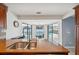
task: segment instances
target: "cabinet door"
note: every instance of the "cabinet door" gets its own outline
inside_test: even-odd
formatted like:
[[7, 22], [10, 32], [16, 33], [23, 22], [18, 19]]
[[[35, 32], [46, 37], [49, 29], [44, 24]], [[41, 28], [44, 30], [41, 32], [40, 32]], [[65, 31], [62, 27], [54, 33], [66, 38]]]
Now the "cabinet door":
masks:
[[1, 6], [0, 7], [0, 28], [3, 28], [3, 10]]
[[75, 11], [75, 16], [76, 14], [75, 18], [76, 16], [76, 23], [78, 26], [79, 22], [79, 9], [78, 7]]
[[2, 50], [6, 48], [6, 43], [5, 39], [0, 39], [0, 50]]
[[79, 25], [76, 26], [76, 32], [77, 30], [76, 34], [77, 38], [76, 36], [76, 54], [79, 55]]
[[1, 5], [0, 6], [0, 28], [6, 28], [6, 12], [7, 8], [5, 6]]

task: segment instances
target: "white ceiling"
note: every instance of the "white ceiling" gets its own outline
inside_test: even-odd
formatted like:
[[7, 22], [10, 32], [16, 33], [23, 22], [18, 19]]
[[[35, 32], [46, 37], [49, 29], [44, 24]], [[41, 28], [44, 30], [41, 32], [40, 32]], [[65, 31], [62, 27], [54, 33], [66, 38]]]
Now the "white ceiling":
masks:
[[78, 4], [75, 3], [5, 3], [5, 5], [7, 5], [9, 9], [10, 10], [17, 15], [37, 15], [36, 12], [41, 12], [40, 16], [41, 15], [61, 15], [61, 16], [66, 14], [71, 11], [72, 11], [74, 6]]

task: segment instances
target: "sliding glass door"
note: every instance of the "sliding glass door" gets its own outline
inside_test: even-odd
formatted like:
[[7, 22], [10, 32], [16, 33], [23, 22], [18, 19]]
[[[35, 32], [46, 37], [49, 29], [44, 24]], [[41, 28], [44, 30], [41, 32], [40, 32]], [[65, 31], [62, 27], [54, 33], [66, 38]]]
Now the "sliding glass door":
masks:
[[36, 25], [36, 38], [39, 39], [43, 39], [44, 37], [44, 26], [42, 25]]
[[53, 24], [49, 24], [48, 27], [48, 41], [51, 42], [53, 41]]
[[32, 25], [26, 24], [23, 28], [23, 37], [28, 40], [28, 39], [32, 39]]
[[54, 43], [58, 43], [60, 38], [59, 37], [59, 33], [60, 27], [59, 23], [52, 23], [54, 24], [49, 24], [48, 27], [48, 41]]
[[60, 24], [58, 23], [54, 23], [53, 26], [53, 43], [58, 44], [59, 44], [60, 40], [59, 42], [60, 38]]

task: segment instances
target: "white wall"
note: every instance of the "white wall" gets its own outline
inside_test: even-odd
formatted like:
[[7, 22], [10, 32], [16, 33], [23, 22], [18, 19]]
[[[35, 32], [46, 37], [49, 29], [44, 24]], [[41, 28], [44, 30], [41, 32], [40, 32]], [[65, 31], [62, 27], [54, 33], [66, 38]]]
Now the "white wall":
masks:
[[20, 24], [18, 28], [15, 28], [13, 25], [13, 21], [16, 20], [20, 23], [17, 18], [12, 12], [8, 10], [7, 15], [7, 28], [6, 35], [6, 39], [14, 38], [20, 36], [20, 31], [21, 33], [20, 28], [21, 30]]

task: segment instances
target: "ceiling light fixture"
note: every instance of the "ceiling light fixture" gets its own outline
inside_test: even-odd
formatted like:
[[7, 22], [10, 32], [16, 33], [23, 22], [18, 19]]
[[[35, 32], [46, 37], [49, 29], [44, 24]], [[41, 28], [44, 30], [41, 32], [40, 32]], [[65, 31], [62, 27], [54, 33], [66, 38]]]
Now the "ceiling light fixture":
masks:
[[36, 14], [41, 14], [41, 12], [36, 12]]

